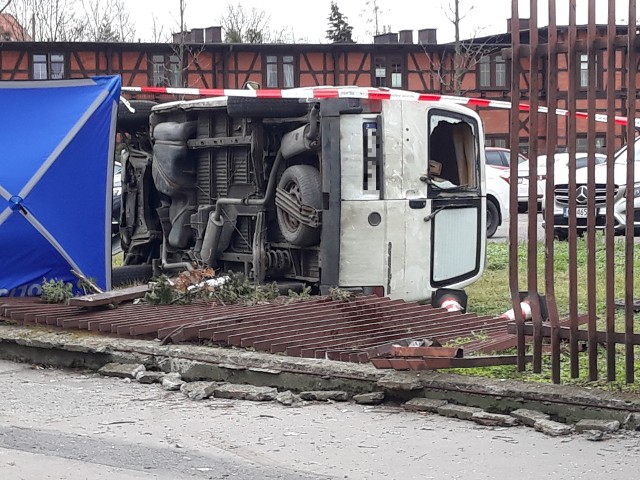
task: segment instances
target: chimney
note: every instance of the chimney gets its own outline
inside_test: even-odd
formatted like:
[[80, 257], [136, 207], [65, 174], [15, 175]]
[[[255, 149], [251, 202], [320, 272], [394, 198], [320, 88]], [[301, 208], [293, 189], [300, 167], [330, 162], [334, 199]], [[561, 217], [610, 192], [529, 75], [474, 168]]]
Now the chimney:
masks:
[[437, 45], [437, 28], [428, 28], [426, 29], [422, 29], [418, 31], [418, 40], [419, 44], [428, 45]]
[[406, 44], [412, 44], [413, 42], [413, 30], [401, 30], [399, 33], [399, 43]]
[[222, 26], [211, 26], [213, 27], [208, 27], [204, 29], [204, 43], [222, 43]]
[[[529, 18], [519, 18], [518, 20], [519, 26], [519, 30], [521, 31], [525, 30], [529, 30]], [[508, 19], [507, 20], [507, 33], [511, 33], [511, 18], [510, 18]]]
[[374, 36], [374, 44], [397, 44], [398, 42], [398, 34], [389, 32], [390, 33], [385, 33], [377, 35]]
[[204, 42], [204, 29], [200, 28], [196, 28], [191, 31], [191, 39], [192, 43], [199, 44], [205, 43]]

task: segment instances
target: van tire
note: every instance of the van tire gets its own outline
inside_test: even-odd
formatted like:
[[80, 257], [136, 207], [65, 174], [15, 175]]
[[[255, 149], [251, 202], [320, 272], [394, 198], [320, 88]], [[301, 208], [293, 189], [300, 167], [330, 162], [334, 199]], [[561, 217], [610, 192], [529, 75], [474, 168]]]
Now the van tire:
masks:
[[112, 287], [130, 286], [135, 284], [146, 283], [153, 277], [153, 265], [144, 264], [142, 265], [129, 265], [112, 268]]
[[157, 105], [157, 102], [145, 100], [130, 100], [129, 103], [136, 112], [131, 112], [123, 102], [119, 102], [118, 106], [117, 123], [117, 130], [121, 132], [136, 133], [148, 129], [149, 125], [149, 117], [153, 106]]
[[[320, 210], [322, 206], [321, 179], [318, 169], [308, 165], [294, 165], [285, 170], [278, 184], [278, 188], [285, 190], [298, 202]], [[287, 242], [297, 246], [305, 247], [317, 244], [320, 239], [321, 228], [303, 224], [292, 218], [284, 211], [277, 209], [277, 218], [280, 231]]]
[[493, 200], [488, 199], [486, 204], [487, 216], [486, 227], [487, 225], [487, 238], [490, 238], [494, 236], [500, 224], [500, 214], [498, 208]]
[[301, 103], [298, 99], [292, 98], [282, 98], [284, 99], [270, 98], [240, 97], [228, 97], [227, 102], [227, 112], [230, 117], [235, 118], [279, 118], [300, 117], [306, 115], [309, 109], [309, 104], [305, 103]]

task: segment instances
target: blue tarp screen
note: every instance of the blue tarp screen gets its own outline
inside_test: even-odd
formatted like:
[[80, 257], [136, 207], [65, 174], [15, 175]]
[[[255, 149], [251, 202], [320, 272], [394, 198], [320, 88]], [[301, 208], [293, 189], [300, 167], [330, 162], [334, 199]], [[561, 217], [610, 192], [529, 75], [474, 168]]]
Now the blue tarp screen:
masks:
[[44, 278], [76, 283], [77, 277], [71, 273], [72, 269], [93, 280], [103, 289], [109, 289], [111, 281], [111, 248], [110, 231], [113, 164], [117, 108], [120, 92], [120, 76], [85, 79], [52, 81], [18, 81], [0, 82], [0, 296], [39, 296]]

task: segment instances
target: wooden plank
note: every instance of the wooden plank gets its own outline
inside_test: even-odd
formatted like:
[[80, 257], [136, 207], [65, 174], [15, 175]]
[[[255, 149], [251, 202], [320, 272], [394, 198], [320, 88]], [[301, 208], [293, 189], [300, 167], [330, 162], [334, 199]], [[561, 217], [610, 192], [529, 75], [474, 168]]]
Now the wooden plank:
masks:
[[390, 357], [438, 357], [463, 358], [463, 352], [462, 348], [456, 347], [417, 347], [397, 346], [395, 345], [391, 347], [389, 354]]
[[110, 304], [117, 304], [126, 301], [144, 297], [144, 296], [149, 289], [149, 285], [138, 285], [140, 286], [135, 286], [102, 293], [70, 298], [68, 304], [72, 306], [85, 307], [93, 307], [102, 306]]

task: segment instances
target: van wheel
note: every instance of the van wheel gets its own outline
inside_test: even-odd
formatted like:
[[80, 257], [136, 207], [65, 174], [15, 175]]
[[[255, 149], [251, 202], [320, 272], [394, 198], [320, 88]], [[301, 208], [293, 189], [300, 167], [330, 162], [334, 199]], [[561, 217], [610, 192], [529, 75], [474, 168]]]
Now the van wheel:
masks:
[[[309, 206], [320, 210], [322, 206], [321, 180], [319, 171], [314, 167], [306, 165], [294, 165], [285, 170], [279, 182], [278, 187], [288, 193], [296, 203]], [[277, 209], [277, 221], [283, 236], [287, 242], [297, 246], [310, 246], [319, 243], [321, 231], [320, 227], [311, 227], [300, 222], [281, 209]]]
[[135, 112], [130, 111], [123, 102], [118, 103], [117, 124], [117, 130], [123, 132], [134, 133], [148, 129], [149, 125], [149, 119], [152, 107], [158, 104], [157, 102], [145, 100], [130, 100], [129, 103]]
[[149, 282], [153, 276], [153, 265], [144, 264], [140, 265], [129, 265], [112, 268], [112, 287], [118, 287], [129, 286], [137, 284]]
[[494, 236], [500, 223], [500, 215], [498, 209], [496, 205], [492, 200], [488, 200], [486, 205], [487, 215], [487, 238], [490, 238]]

